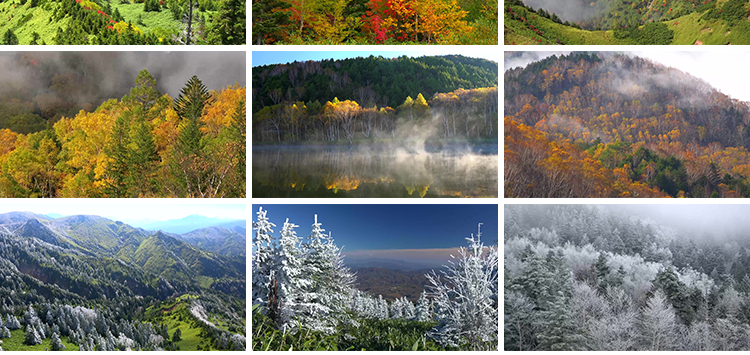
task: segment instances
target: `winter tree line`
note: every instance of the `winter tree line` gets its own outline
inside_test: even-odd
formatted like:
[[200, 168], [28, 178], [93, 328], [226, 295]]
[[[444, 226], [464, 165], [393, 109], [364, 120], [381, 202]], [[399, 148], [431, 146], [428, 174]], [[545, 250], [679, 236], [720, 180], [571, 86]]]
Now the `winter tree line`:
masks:
[[115, 321], [102, 311], [86, 308], [81, 306], [73, 307], [69, 305], [58, 305], [46, 303], [39, 307], [39, 313], [30, 305], [20, 320], [13, 314], [5, 314], [4, 322], [0, 320], [0, 338], [11, 338], [10, 330], [24, 329], [25, 335], [24, 345], [37, 345], [42, 344], [42, 340], [50, 338], [51, 342], [48, 350], [64, 350], [66, 346], [61, 343], [61, 337], [67, 337], [68, 342], [78, 345], [81, 351], [149, 350], [163, 350], [170, 344], [166, 326], [155, 326], [150, 323], [135, 322], [122, 319]]
[[326, 234], [315, 214], [311, 234], [305, 239], [298, 237], [295, 230], [298, 226], [286, 220], [277, 240], [273, 235], [274, 226], [261, 206], [252, 225], [256, 231], [253, 242], [252, 279], [252, 303], [274, 322], [275, 326], [286, 333], [296, 333], [303, 329], [330, 334], [343, 325], [357, 327], [362, 320], [403, 319], [413, 321], [434, 321], [438, 324], [425, 335], [445, 348], [475, 350], [492, 350], [498, 347], [497, 333], [498, 329], [497, 309], [498, 305], [497, 251], [493, 246], [485, 247], [481, 241], [481, 229], [476, 237], [467, 238], [469, 248], [460, 248], [458, 257], [439, 273], [433, 271], [426, 275], [430, 284], [415, 304], [403, 297], [389, 302], [380, 295], [376, 297], [354, 288], [357, 276], [345, 265], [341, 249], [335, 243], [330, 233]]
[[595, 206], [516, 206], [505, 208], [504, 341], [505, 350], [717, 350], [750, 350], [750, 260], [747, 242], [735, 241], [718, 244], [706, 241], [701, 245], [672, 229], [648, 220], [611, 211]]
[[[0, 233], [0, 340], [24, 336], [24, 340], [13, 343], [29, 346], [45, 343], [50, 350], [62, 350], [66, 344], [72, 344], [81, 350], [179, 350], [173, 335], [174, 328], [169, 329], [162, 320], [144, 316], [147, 306], [188, 293], [199, 294], [198, 299], [192, 299], [190, 306], [196, 310], [182, 319], [200, 332], [200, 337], [207, 340], [214, 349], [243, 350], [245, 342], [244, 333], [244, 319], [239, 318], [232, 302], [232, 296], [214, 292], [200, 291], [179, 280], [160, 277], [156, 279], [122, 260], [112, 262], [103, 257], [51, 244], [36, 237], [17, 235], [8, 231], [18, 226], [2, 225]], [[206, 314], [212, 314], [215, 323], [217, 318], [229, 325], [227, 330], [218, 328], [208, 320]]]
[[[44, 339], [50, 339], [50, 344], [47, 350], [58, 351], [66, 348], [61, 339], [67, 339], [67, 342], [79, 346], [79, 351], [112, 351], [147, 350], [151, 351], [170, 350], [180, 350], [175, 344], [180, 340], [179, 335], [170, 335], [166, 324], [155, 324], [117, 317], [114, 312], [105, 308], [99, 309], [92, 309], [81, 306], [77, 306], [42, 303], [36, 308], [29, 306], [20, 318], [10, 313], [0, 314], [0, 339], [11, 338], [11, 330], [24, 330], [24, 345], [41, 345]], [[218, 328], [212, 323], [206, 320], [204, 306], [200, 301], [194, 300], [190, 311], [195, 317], [194, 323], [202, 327], [202, 336], [214, 338], [215, 348], [222, 350], [245, 350], [245, 338], [239, 334], [234, 334]], [[181, 330], [177, 329], [174, 333], [181, 334]]]

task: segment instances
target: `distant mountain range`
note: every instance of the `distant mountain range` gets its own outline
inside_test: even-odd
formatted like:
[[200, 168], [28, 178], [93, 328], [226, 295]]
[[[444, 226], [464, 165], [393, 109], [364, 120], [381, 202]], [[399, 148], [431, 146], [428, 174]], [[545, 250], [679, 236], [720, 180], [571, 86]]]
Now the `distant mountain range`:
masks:
[[219, 226], [228, 229], [232, 229], [235, 227], [239, 227], [246, 228], [246, 220], [237, 220], [222, 218], [212, 218], [199, 215], [191, 215], [184, 218], [164, 221], [160, 221], [141, 224], [136, 222], [137, 226], [147, 230], [160, 230], [164, 232], [182, 234], [203, 228]]
[[417, 301], [428, 282], [424, 275], [430, 271], [429, 269], [414, 271], [397, 270], [378, 267], [368, 267], [352, 269], [356, 273], [357, 281], [355, 287], [374, 296], [382, 295], [384, 299], [393, 300], [404, 296], [413, 302]]
[[[0, 250], [0, 264], [5, 259], [15, 266], [7, 272], [20, 272], [42, 282], [26, 280], [27, 285], [41, 293], [56, 294], [58, 288], [89, 299], [92, 292], [110, 297], [128, 290], [136, 295], [162, 298], [190, 290], [217, 288], [222, 292], [229, 292], [237, 297], [244, 297], [246, 283], [245, 238], [245, 227], [234, 226], [230, 229], [216, 226], [195, 230], [186, 234], [155, 232], [98, 216], [82, 215], [53, 218], [26, 212], [0, 213], [0, 244], [10, 248]], [[85, 270], [98, 270], [94, 274]]]

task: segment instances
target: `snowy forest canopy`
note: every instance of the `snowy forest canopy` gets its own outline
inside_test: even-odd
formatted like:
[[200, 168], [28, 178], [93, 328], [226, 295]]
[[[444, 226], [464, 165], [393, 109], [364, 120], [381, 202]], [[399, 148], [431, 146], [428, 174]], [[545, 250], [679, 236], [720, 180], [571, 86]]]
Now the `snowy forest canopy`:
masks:
[[[551, 205], [506, 205], [505, 209], [504, 242], [504, 350], [750, 350], [750, 241], [739, 234], [724, 235], [719, 230], [676, 228], [668, 225], [679, 225], [678, 213], [659, 213], [659, 222], [643, 216], [648, 212], [637, 213], [631, 206]], [[711, 218], [713, 206], [689, 206], [703, 212], [704, 218]], [[722, 206], [727, 210], [743, 206]], [[674, 206], [659, 206], [664, 211]]]
[[[261, 207], [253, 224], [255, 232], [252, 257], [253, 349], [268, 350], [302, 350], [307, 344], [274, 343], [275, 331], [294, 335], [293, 339], [302, 339], [312, 332], [328, 336], [343, 335], [332, 348], [317, 345], [314, 350], [362, 349], [373, 350], [399, 350], [391, 334], [382, 340], [377, 333], [377, 328], [387, 328], [387, 333], [400, 333], [396, 342], [402, 341], [412, 350], [462, 349], [467, 350], [493, 350], [498, 348], [498, 255], [495, 247], [485, 247], [481, 241], [481, 225], [476, 237], [467, 238], [468, 248], [461, 248], [454, 260], [440, 273], [433, 271], [425, 276], [430, 283], [415, 305], [404, 297], [391, 302], [355, 289], [356, 276], [344, 263], [340, 248], [335, 243], [330, 233], [326, 234], [315, 214], [311, 233], [306, 239], [298, 238], [295, 230], [298, 226], [286, 220], [277, 239], [273, 235], [275, 226], [266, 216], [267, 212]], [[381, 347], [383, 341], [391, 343], [389, 347]]]

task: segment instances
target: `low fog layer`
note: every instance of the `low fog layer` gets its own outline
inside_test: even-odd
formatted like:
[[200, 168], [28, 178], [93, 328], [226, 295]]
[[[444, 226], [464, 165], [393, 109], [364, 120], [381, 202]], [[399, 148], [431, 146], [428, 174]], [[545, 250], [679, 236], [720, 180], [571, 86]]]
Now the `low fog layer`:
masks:
[[545, 10], [551, 14], [555, 14], [564, 21], [574, 22], [587, 20], [597, 15], [599, 12], [595, 6], [591, 6], [592, 1], [568, 0], [521, 0], [524, 4], [537, 10], [541, 8]]
[[570, 54], [572, 51], [556, 51], [552, 52], [548, 51], [533, 51], [525, 52], [520, 51], [516, 52], [504, 52], [504, 71], [515, 68], [524, 68], [531, 63], [540, 61], [553, 55], [557, 55], [557, 56]]
[[673, 228], [678, 231], [678, 236], [691, 239], [721, 242], [739, 238], [746, 239], [750, 236], [750, 205], [725, 204], [721, 205], [686, 205], [662, 204], [660, 205], [600, 205], [601, 208], [618, 215], [629, 215], [653, 220], [660, 224]]
[[[24, 101], [31, 101], [36, 97], [56, 91], [54, 85], [63, 86], [70, 83], [75, 83], [75, 92], [71, 94], [78, 104], [91, 103], [97, 105], [108, 98], [122, 98], [134, 85], [134, 80], [140, 70], [147, 68], [156, 79], [159, 90], [173, 97], [177, 96], [180, 90], [192, 75], [197, 75], [209, 89], [219, 90], [223, 87], [237, 83], [245, 86], [246, 72], [246, 52], [113, 52], [0, 52], [0, 96], [12, 96]], [[26, 94], [33, 97], [18, 97]]]
[[[648, 59], [654, 62], [685, 72], [706, 82], [726, 95], [744, 101], [750, 101], [750, 92], [745, 84], [750, 81], [750, 71], [745, 70], [750, 53], [735, 53], [731, 55], [718, 52], [652, 52], [599, 52], [598, 54], [605, 57], [615, 54], [621, 54]], [[504, 71], [519, 67], [523, 68], [530, 64], [544, 59], [553, 55], [567, 55], [572, 51], [559, 51], [553, 52], [536, 51], [532, 52], [506, 52], [504, 58]]]

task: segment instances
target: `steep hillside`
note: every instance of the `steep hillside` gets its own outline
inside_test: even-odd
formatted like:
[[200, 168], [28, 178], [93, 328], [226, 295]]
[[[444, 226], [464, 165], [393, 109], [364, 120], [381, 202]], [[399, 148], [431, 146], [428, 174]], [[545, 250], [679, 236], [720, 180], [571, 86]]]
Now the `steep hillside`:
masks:
[[[0, 31], [2, 44], [63, 45], [121, 45], [146, 44], [150, 45], [183, 44], [187, 42], [186, 28], [189, 6], [174, 0], [163, 1], [145, 0], [89, 0], [10, 0], [0, 3], [0, 18], [7, 19], [0, 22]], [[245, 44], [244, 33], [244, 22], [231, 29], [223, 28], [219, 21], [221, 17], [231, 16], [245, 19], [244, 5], [240, 8], [230, 1], [208, 0], [194, 2], [192, 32], [190, 40], [191, 44]]]
[[137, 229], [118, 221], [114, 221], [98, 216], [90, 216], [78, 215], [55, 219], [49, 223], [50, 228], [66, 236], [79, 246], [95, 250], [100, 250], [111, 255], [129, 247], [136, 246], [140, 244], [148, 235], [145, 230]]
[[389, 58], [370, 56], [366, 58], [297, 62], [286, 64], [253, 67], [253, 88], [258, 90], [253, 93], [253, 111], [256, 112], [265, 106], [276, 104], [286, 95], [292, 95], [287, 101], [319, 102], [324, 103], [335, 98], [342, 100], [353, 99], [365, 106], [374, 103], [381, 107], [396, 107], [408, 96], [415, 98], [421, 93], [426, 99], [438, 92], [449, 92], [460, 88], [469, 89], [497, 86], [498, 63], [482, 59], [471, 58], [458, 55], [428, 56], [416, 58], [405, 57]]
[[210, 251], [216, 254], [227, 256], [245, 256], [246, 237], [243, 228], [232, 230], [221, 227], [209, 227], [196, 230], [178, 236], [176, 237], [205, 250]]
[[[4, 323], [16, 317], [24, 320], [18, 327], [7, 325], [12, 330], [10, 339], [4, 338], [3, 350], [44, 350], [37, 345], [25, 340], [25, 333], [43, 332], [48, 339], [54, 332], [70, 350], [178, 350], [182, 346], [192, 349], [217, 350], [243, 350], [245, 342], [245, 260], [229, 260], [160, 233], [140, 242], [127, 231], [138, 231], [132, 227], [96, 216], [74, 216], [55, 220], [39, 219], [28, 213], [2, 214], [0, 225], [0, 285], [0, 320]], [[157, 305], [171, 304], [175, 307], [164, 312], [149, 312]], [[137, 244], [134, 252], [124, 247], [122, 240]], [[184, 341], [173, 337], [178, 328], [184, 335]], [[108, 334], [119, 333], [119, 339], [107, 338]], [[89, 329], [86, 333], [77, 327]]]
[[[145, 240], [131, 256], [131, 260], [148, 272], [168, 278], [182, 280], [186, 282], [195, 282], [195, 276], [202, 276], [213, 279], [217, 279], [225, 277], [238, 278], [245, 271], [235, 269], [233, 265], [221, 258], [161, 232], [157, 232], [156, 234]], [[126, 257], [122, 253], [118, 255]]]
[[[750, 44], [750, 22], [748, 10], [750, 6], [741, 0], [717, 1], [672, 0], [650, 1], [604, 0], [590, 4], [606, 3], [600, 7], [610, 9], [605, 11], [596, 11], [583, 19], [565, 20], [565, 16], [557, 16], [552, 10], [524, 5], [523, 0], [505, 0], [504, 44], [530, 44], [616, 44], [660, 44], [701, 45]], [[581, 6], [588, 7], [577, 3], [572, 7]]]
[[[746, 148], [750, 141], [750, 105], [728, 97], [701, 80], [679, 71], [640, 58], [623, 55], [575, 53], [567, 56], [551, 57], [505, 73], [506, 196], [538, 195], [542, 197], [588, 196], [587, 190], [612, 197], [627, 192], [631, 195], [648, 196], [653, 194], [641, 188], [647, 186], [674, 197], [717, 197], [750, 196], [750, 155]], [[614, 189], [573, 189], [571, 185], [590, 185], [596, 181]]]

